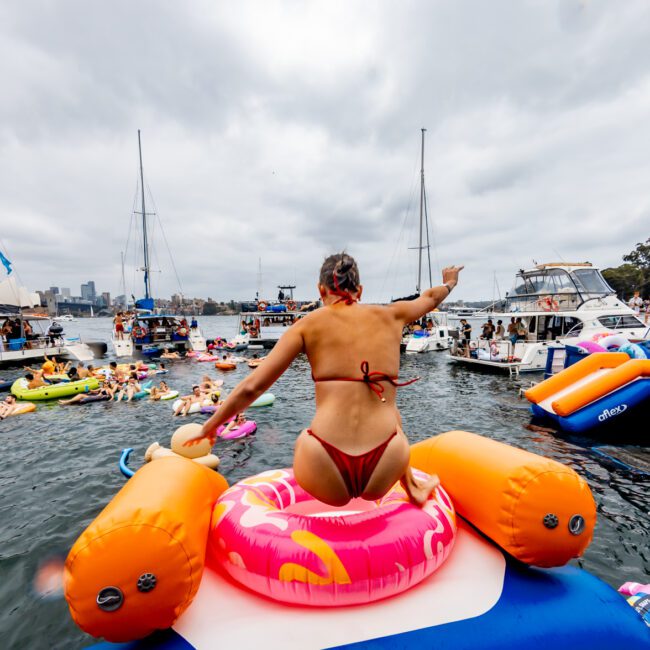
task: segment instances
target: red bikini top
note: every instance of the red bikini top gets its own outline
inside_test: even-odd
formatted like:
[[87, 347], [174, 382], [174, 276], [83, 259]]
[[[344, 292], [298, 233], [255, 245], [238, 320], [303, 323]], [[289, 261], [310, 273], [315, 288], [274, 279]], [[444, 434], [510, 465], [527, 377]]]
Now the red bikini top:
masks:
[[396, 387], [408, 386], [421, 378], [419, 376], [404, 382], [397, 382], [398, 377], [392, 377], [384, 373], [377, 371], [369, 372], [369, 361], [362, 361], [360, 366], [362, 374], [361, 378], [340, 377], [336, 378], [315, 378], [312, 371], [312, 378], [314, 382], [339, 381], [347, 381], [362, 382], [366, 383], [371, 390], [380, 398], [382, 402], [386, 401], [383, 395], [385, 388], [380, 382], [387, 382]]

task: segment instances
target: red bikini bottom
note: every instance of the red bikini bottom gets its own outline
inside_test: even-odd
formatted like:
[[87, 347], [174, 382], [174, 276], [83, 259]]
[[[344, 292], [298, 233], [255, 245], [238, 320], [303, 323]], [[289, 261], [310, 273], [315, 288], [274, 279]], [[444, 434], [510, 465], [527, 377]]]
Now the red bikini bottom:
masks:
[[347, 454], [315, 434], [312, 430], [308, 428], [307, 433], [319, 441], [337, 467], [351, 497], [356, 498], [363, 494], [373, 472], [390, 441], [397, 435], [397, 431], [393, 432], [387, 439], [376, 447], [364, 453], [357, 455]]

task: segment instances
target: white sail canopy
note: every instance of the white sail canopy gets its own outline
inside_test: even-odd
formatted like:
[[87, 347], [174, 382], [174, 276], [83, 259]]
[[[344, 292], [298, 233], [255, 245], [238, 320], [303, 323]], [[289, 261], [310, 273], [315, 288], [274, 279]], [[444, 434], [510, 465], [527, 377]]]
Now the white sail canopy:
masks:
[[6, 305], [18, 308], [24, 307], [29, 308], [40, 305], [40, 298], [38, 294], [29, 292], [25, 287], [19, 286], [13, 277], [10, 277], [0, 283], [0, 305]]

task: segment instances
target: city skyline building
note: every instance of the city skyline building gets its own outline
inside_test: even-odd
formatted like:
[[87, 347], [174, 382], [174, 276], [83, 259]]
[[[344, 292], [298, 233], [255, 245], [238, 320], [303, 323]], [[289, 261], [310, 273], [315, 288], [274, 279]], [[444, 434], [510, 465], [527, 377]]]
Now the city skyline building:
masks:
[[86, 283], [81, 285], [81, 296], [82, 300], [87, 300], [94, 304], [96, 301], [97, 296], [96, 295], [95, 282], [91, 280]]

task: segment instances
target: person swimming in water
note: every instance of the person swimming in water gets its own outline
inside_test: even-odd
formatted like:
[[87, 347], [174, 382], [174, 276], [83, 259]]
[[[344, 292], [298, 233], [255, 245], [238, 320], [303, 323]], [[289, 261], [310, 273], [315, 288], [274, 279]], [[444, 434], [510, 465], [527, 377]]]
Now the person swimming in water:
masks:
[[416, 481], [409, 465], [410, 449], [395, 402], [397, 387], [412, 383], [415, 379], [399, 383], [400, 345], [404, 324], [416, 321], [443, 302], [456, 285], [462, 265], [443, 269], [443, 285], [425, 290], [418, 299], [396, 302], [386, 306], [359, 304], [363, 291], [356, 262], [351, 256], [343, 253], [329, 256], [322, 265], [318, 288], [324, 307], [310, 313], [286, 330], [263, 364], [239, 383], [222, 405], [204, 425], [200, 434], [185, 444], [194, 444], [203, 438], [215, 442], [217, 428], [244, 410], [279, 378], [299, 353], [306, 352], [315, 384], [316, 412], [310, 428], [303, 430], [296, 441], [293, 466], [296, 481], [316, 499], [334, 506], [343, 506], [354, 496], [375, 501], [385, 495], [395, 482], [400, 480], [414, 503], [423, 505], [439, 482], [435, 475], [422, 484]]

